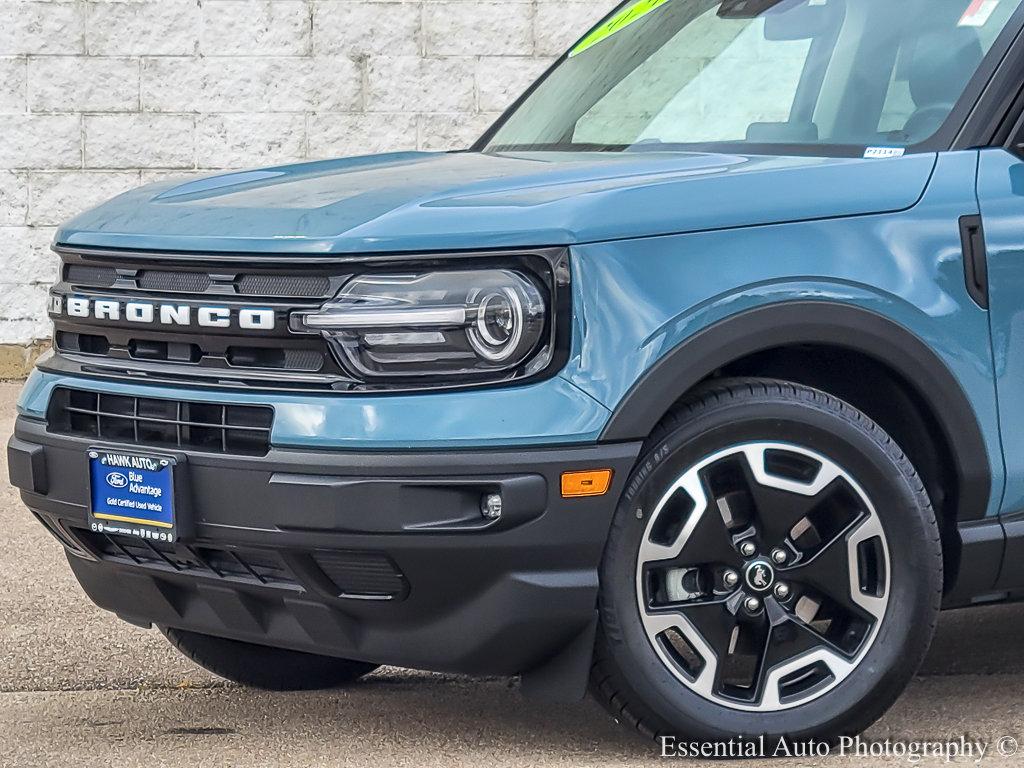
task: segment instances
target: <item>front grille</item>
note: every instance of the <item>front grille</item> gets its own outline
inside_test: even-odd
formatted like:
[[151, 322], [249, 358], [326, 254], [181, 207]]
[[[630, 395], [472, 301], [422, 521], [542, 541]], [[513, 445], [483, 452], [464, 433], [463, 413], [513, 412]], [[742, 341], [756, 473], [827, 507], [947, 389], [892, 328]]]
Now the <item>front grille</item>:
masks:
[[193, 402], [108, 394], [57, 387], [52, 394], [48, 412], [48, 431], [53, 433], [136, 445], [241, 455], [262, 456], [268, 453], [273, 410], [267, 407]]
[[[478, 253], [430, 254], [406, 257], [395, 254], [350, 255], [138, 252], [58, 245], [54, 248], [62, 260], [60, 279], [52, 288], [47, 310], [54, 324], [54, 356], [39, 363], [42, 370], [55, 373], [179, 386], [200, 386], [222, 389], [284, 390], [340, 393], [415, 390], [498, 384], [482, 378], [403, 377], [388, 381], [369, 378], [349, 362], [342, 346], [354, 341], [305, 330], [298, 318], [323, 307], [356, 275], [380, 271], [408, 274], [469, 264], [473, 266], [526, 268], [544, 282], [551, 302], [553, 362], [547, 369], [528, 374], [531, 379], [547, 378], [568, 358], [570, 290], [565, 251], [560, 249], [504, 254]], [[388, 354], [382, 346], [372, 354], [382, 357]]]
[[[138, 338], [132, 335], [121, 348], [130, 360], [167, 362], [201, 367], [208, 363], [212, 369], [218, 361], [233, 369], [275, 370], [305, 373], [315, 373], [321, 371], [327, 363], [323, 349], [306, 346], [299, 347], [227, 345], [212, 337], [198, 337], [196, 342], [175, 342]], [[69, 331], [56, 331], [53, 339], [58, 351], [105, 358], [110, 355], [112, 346], [111, 337], [118, 334], [84, 333]]]
[[117, 271], [112, 267], [97, 267], [86, 265], [71, 265], [65, 268], [65, 280], [78, 286], [111, 287], [117, 280]]
[[138, 273], [137, 278], [138, 286], [144, 290], [164, 292], [180, 292], [194, 294], [206, 292], [212, 283], [210, 276], [205, 273], [178, 271], [167, 271], [145, 270]]
[[[55, 349], [59, 354], [56, 366], [70, 360], [84, 373], [175, 383], [189, 381], [223, 387], [249, 386], [314, 390], [350, 390], [355, 384], [352, 374], [344, 369], [320, 334], [293, 333], [288, 325], [292, 312], [315, 309], [337, 294], [353, 270], [330, 262], [302, 263], [287, 259], [244, 264], [228, 259], [191, 257], [187, 259], [123, 253], [84, 256], [72, 250], [58, 249], [64, 261], [60, 281], [52, 291], [65, 308], [53, 312]], [[126, 315], [112, 317], [78, 316], [64, 310], [72, 297], [120, 302], [122, 306], [133, 300], [148, 306], [183, 307], [189, 313], [185, 321], [131, 321]], [[275, 320], [272, 328], [242, 328], [238, 314], [246, 309], [272, 310]], [[231, 319], [226, 327], [199, 324], [199, 312], [211, 308], [229, 311]]]
[[292, 296], [310, 298], [317, 297], [322, 298], [331, 297], [331, 282], [328, 277], [311, 275], [307, 276], [283, 275], [244, 274], [237, 278], [236, 285], [239, 293], [248, 296]]
[[141, 269], [132, 263], [120, 269], [109, 266], [100, 267], [84, 264], [67, 264], [64, 269], [64, 280], [76, 288], [109, 288], [121, 281], [123, 287], [166, 293], [202, 294], [211, 291], [223, 294], [235, 293], [246, 296], [265, 297], [329, 298], [336, 293], [337, 281], [327, 274], [290, 274], [279, 272], [234, 271], [221, 266], [200, 271], [192, 269]]
[[187, 546], [180, 543], [164, 542], [74, 528], [73, 533], [91, 553], [103, 560], [210, 577], [259, 585], [301, 589], [299, 581], [277, 554], [271, 551], [239, 549], [224, 549], [205, 546]]

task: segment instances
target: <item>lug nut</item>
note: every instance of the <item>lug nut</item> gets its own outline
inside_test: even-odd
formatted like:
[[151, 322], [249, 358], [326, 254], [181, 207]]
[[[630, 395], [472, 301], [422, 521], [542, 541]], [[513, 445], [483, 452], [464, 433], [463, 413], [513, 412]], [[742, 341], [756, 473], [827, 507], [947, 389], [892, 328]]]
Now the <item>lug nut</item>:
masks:
[[756, 545], [751, 541], [744, 541], [740, 546], [740, 553], [746, 557], [750, 557], [754, 555], [756, 551]]
[[726, 587], [735, 587], [739, 581], [739, 575], [734, 570], [728, 570], [724, 572], [722, 579]]
[[771, 556], [773, 561], [777, 564], [781, 564], [785, 563], [787, 559], [786, 551], [780, 548], [777, 548], [772, 551]]
[[784, 583], [780, 582], [775, 585], [774, 592], [776, 597], [783, 600], [787, 598], [790, 594], [790, 589], [788, 585]]
[[750, 613], [755, 613], [760, 610], [761, 606], [760, 600], [755, 597], [748, 597], [744, 602], [744, 606], [746, 610]]

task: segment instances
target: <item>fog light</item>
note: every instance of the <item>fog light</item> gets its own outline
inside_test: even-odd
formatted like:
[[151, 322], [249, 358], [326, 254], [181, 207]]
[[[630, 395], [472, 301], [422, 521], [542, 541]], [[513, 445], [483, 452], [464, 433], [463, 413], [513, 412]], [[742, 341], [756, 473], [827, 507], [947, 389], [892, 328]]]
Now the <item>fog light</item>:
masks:
[[608, 469], [566, 472], [561, 475], [561, 493], [564, 498], [595, 496], [604, 495], [609, 489], [612, 476], [612, 470]]
[[502, 512], [502, 499], [501, 494], [493, 493], [484, 495], [481, 506], [481, 511], [484, 517], [493, 520], [500, 519]]

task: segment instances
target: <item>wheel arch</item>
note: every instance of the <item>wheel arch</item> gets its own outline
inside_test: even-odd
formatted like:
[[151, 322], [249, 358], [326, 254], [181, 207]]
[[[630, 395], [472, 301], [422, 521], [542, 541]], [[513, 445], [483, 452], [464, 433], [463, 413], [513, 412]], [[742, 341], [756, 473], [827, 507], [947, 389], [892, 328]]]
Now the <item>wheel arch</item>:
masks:
[[[864, 370], [875, 376], [884, 375], [915, 409], [917, 424], [907, 425], [906, 430], [934, 429], [935, 466], [923, 468], [931, 475], [951, 469], [956, 480], [942, 506], [954, 533], [958, 522], [979, 520], [987, 514], [992, 478], [984, 436], [968, 397], [952, 372], [926, 343], [907, 328], [875, 312], [852, 305], [821, 301], [792, 301], [751, 309], [728, 317], [695, 334], [657, 361], [632, 387], [614, 411], [600, 438], [606, 441], [644, 439], [673, 405], [703, 381], [721, 375], [769, 375], [825, 389], [858, 407], [890, 431], [893, 420], [877, 416], [883, 411], [864, 398], [854, 398], [840, 386], [844, 377], [821, 375], [823, 353], [829, 352], [864, 364]], [[921, 452], [933, 441], [923, 440], [920, 445], [902, 446], [910, 458], [924, 462]], [[780, 350], [789, 350], [789, 360], [773, 354]], [[793, 360], [793, 352], [804, 359]], [[902, 435], [891, 435], [899, 442]]]

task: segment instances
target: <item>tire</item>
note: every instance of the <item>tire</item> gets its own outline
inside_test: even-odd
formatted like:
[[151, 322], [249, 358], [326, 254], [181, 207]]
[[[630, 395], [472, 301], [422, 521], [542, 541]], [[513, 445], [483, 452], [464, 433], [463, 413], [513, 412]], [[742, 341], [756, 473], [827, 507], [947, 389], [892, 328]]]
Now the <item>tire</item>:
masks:
[[651, 434], [616, 511], [600, 571], [599, 628], [591, 677], [591, 692], [621, 724], [651, 738], [669, 737], [712, 743], [763, 737], [766, 744], [833, 741], [863, 731], [890, 707], [922, 663], [936, 626], [942, 591], [942, 552], [934, 513], [920, 477], [901, 450], [879, 426], [849, 405], [821, 391], [779, 380], [739, 379], [711, 383], [674, 408]]
[[174, 647], [198, 665], [225, 679], [250, 687], [274, 691], [320, 690], [339, 687], [353, 682], [377, 669], [378, 665], [259, 645], [201, 634], [168, 627], [160, 629]]

